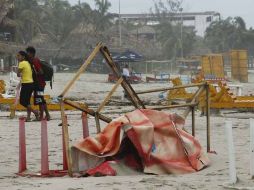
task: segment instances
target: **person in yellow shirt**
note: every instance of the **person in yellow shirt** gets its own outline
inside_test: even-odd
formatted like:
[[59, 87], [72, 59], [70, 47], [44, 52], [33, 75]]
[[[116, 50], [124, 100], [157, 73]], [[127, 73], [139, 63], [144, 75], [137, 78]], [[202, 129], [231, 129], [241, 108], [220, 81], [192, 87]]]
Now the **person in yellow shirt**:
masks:
[[28, 61], [28, 57], [25, 51], [19, 51], [17, 55], [17, 59], [19, 62], [17, 75], [19, 76], [17, 77], [21, 77], [21, 83], [20, 100], [20, 104], [26, 108], [27, 110], [27, 116], [26, 121], [31, 121], [31, 112], [33, 112], [37, 120], [39, 115], [38, 112], [32, 109], [30, 102], [31, 97], [34, 90], [34, 85], [33, 74], [31, 65]]

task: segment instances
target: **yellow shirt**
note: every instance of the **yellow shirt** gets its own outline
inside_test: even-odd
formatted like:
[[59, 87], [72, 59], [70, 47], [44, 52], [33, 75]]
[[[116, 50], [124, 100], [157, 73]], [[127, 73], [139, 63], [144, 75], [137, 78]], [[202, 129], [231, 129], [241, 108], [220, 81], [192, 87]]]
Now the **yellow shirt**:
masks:
[[33, 83], [32, 72], [31, 66], [30, 65], [28, 61], [23, 61], [19, 63], [18, 69], [22, 70], [21, 71], [21, 83]]

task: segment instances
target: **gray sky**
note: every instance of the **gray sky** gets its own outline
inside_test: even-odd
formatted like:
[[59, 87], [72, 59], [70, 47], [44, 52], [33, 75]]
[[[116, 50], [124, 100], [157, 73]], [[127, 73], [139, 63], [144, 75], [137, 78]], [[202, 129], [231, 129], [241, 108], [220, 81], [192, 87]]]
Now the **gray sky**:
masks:
[[[254, 27], [254, 0], [183, 0], [183, 6], [184, 12], [191, 12], [212, 11], [216, 11], [220, 13], [223, 19], [229, 16], [233, 17], [236, 16], [241, 16], [245, 21], [248, 27]], [[121, 13], [148, 13], [150, 8], [153, 7], [153, 0], [121, 0]], [[113, 12], [118, 12], [119, 3], [118, 5], [119, 0], [109, 0], [112, 5], [110, 11]], [[94, 0], [81, 0], [81, 2], [86, 2], [93, 6]], [[68, 0], [72, 4], [76, 4], [79, 0]]]

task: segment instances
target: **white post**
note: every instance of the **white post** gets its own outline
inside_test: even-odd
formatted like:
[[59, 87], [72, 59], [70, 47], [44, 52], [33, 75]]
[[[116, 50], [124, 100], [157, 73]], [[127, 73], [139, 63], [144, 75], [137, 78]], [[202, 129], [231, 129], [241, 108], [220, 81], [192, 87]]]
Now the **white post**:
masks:
[[235, 153], [233, 140], [232, 125], [232, 121], [226, 121], [225, 124], [225, 130], [227, 138], [228, 146], [229, 163], [229, 172], [230, 182], [231, 184], [235, 184], [237, 181], [236, 169], [235, 162]]
[[242, 96], [242, 87], [240, 86], [238, 90], [238, 96]]
[[119, 45], [121, 49], [122, 43], [122, 37], [121, 24], [121, 0], [119, 0], [119, 24], [118, 22], [119, 26]]
[[250, 120], [250, 174], [252, 179], [254, 179], [254, 120], [252, 117]]
[[5, 60], [1, 59], [1, 71], [4, 71], [4, 61]]

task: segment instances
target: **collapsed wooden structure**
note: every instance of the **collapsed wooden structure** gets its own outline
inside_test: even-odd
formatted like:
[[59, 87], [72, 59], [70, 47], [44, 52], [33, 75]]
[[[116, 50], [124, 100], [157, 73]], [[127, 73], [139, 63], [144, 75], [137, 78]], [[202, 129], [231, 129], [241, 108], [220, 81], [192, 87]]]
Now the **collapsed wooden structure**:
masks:
[[[154, 109], [158, 110], [185, 107], [187, 108], [183, 114], [183, 118], [186, 118], [191, 111], [192, 113], [192, 133], [195, 137], [195, 108], [198, 104], [198, 98], [202, 93], [206, 92], [206, 102], [207, 124], [207, 151], [210, 152], [210, 116], [209, 93], [209, 85], [205, 82], [194, 84], [181, 86], [177, 86], [172, 88], [163, 88], [144, 91], [136, 92], [121, 73], [114, 62], [107, 47], [102, 44], [103, 43], [98, 43], [91, 54], [87, 59], [82, 65], [73, 78], [67, 85], [59, 96], [60, 105], [61, 109], [62, 129], [63, 133], [63, 141], [64, 147], [66, 154], [66, 159], [68, 168], [68, 172], [69, 176], [73, 175], [72, 171], [72, 167], [71, 152], [69, 144], [69, 137], [68, 126], [65, 111], [65, 106], [66, 104], [79, 110], [94, 117], [96, 122], [97, 133], [101, 132], [100, 124], [100, 120], [109, 123], [112, 119], [102, 114], [101, 112], [112, 96], [112, 95], [121, 84], [126, 94], [133, 105], [137, 109]], [[79, 77], [86, 69], [99, 52], [104, 58], [111, 69], [114, 75], [116, 75], [118, 80], [111, 90], [96, 110], [90, 108], [85, 102], [82, 107], [76, 102], [69, 100], [65, 97], [67, 93], [74, 84]], [[146, 107], [137, 94], [143, 94], [157, 92], [166, 91], [176, 89], [187, 88], [191, 87], [198, 87], [198, 89], [190, 102], [182, 105], [159, 106], [157, 107]]]

